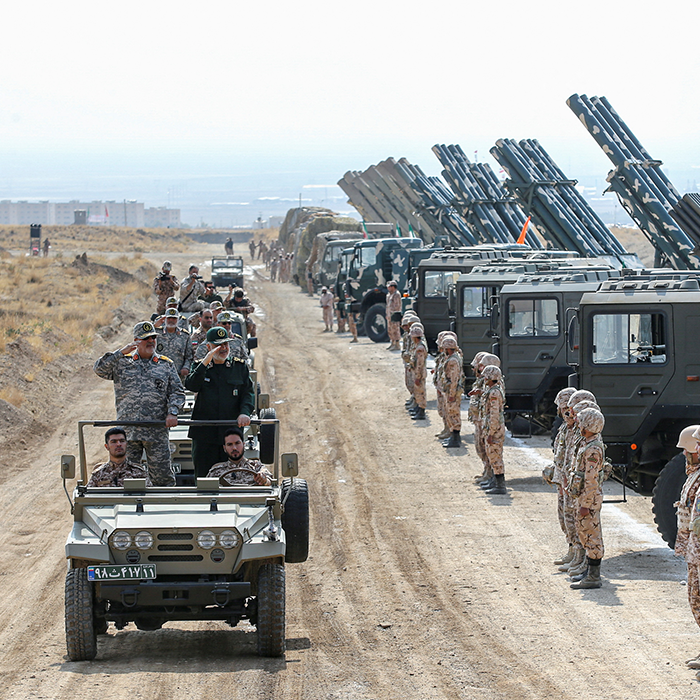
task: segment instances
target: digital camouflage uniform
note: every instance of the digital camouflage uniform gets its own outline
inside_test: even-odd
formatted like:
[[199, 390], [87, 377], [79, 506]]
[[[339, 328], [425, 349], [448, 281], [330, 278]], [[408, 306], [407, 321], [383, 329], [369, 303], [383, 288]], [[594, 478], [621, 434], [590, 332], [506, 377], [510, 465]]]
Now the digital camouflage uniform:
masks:
[[[483, 446], [485, 457], [494, 474], [504, 474], [503, 451], [503, 445], [505, 438], [505, 428], [504, 413], [505, 395], [499, 383], [487, 387], [484, 382], [484, 388], [480, 400]], [[491, 445], [487, 441], [488, 436], [492, 438]]]
[[157, 298], [156, 313], [160, 315], [165, 312], [167, 298], [174, 296], [175, 291], [179, 290], [179, 281], [171, 274], [168, 279], [162, 280], [159, 275], [154, 278], [153, 285], [153, 291]]
[[424, 341], [424, 337], [420, 336], [412, 344], [412, 361], [413, 371], [414, 391], [413, 393], [417, 407], [425, 409], [427, 405], [426, 392], [427, 366], [426, 367], [428, 351]]
[[[125, 357], [120, 351], [105, 354], [95, 362], [94, 370], [98, 376], [114, 382], [117, 419], [121, 421], [164, 421], [169, 413], [176, 415], [185, 403], [185, 393], [176, 368], [171, 359], [154, 354], [151, 359], [141, 359], [135, 352]], [[176, 484], [172, 471], [167, 427], [126, 427], [127, 447], [127, 460], [139, 463], [144, 449], [146, 452], [151, 480], [155, 486], [167, 486]]]
[[93, 471], [87, 486], [90, 487], [122, 487], [124, 479], [146, 479], [146, 486], [153, 486], [147, 472], [141, 465], [132, 463], [127, 460], [121, 464], [116, 464], [110, 460], [106, 463], [96, 466]]
[[[588, 559], [603, 559], [604, 551], [600, 515], [603, 497], [601, 476], [604, 464], [604, 446], [598, 434], [588, 439], [581, 438], [575, 460], [575, 467], [570, 476], [568, 491], [574, 499], [574, 509], [576, 528], [578, 540], [584, 548]], [[579, 508], [585, 508], [589, 510], [588, 514], [583, 517], [580, 513]]]
[[164, 328], [159, 330], [156, 340], [156, 350], [158, 354], [163, 355], [172, 360], [178, 372], [184, 368], [188, 370], [193, 360], [193, 352], [189, 332], [177, 328], [174, 332], [169, 332]]
[[462, 358], [456, 351], [450, 355], [446, 355], [444, 360], [441, 374], [444, 398], [444, 418], [447, 426], [450, 431], [461, 431], [461, 400], [463, 385], [463, 378]]
[[[248, 360], [249, 354], [248, 350], [240, 335], [232, 335], [229, 344], [229, 358], [238, 358], [244, 361]], [[193, 361], [197, 362], [201, 362], [208, 352], [205, 336], [204, 340], [198, 344], [194, 352], [194, 356]]]
[[242, 456], [240, 459], [235, 461], [230, 459], [228, 461], [215, 464], [208, 473], [206, 477], [215, 478], [221, 478], [225, 473], [226, 475], [221, 481], [222, 485], [234, 486], [243, 485], [257, 485], [252, 474], [248, 472], [234, 472], [227, 474], [231, 469], [240, 468], [250, 469], [265, 476], [270, 480], [273, 475], [257, 460], [250, 460]]
[[389, 340], [393, 343], [398, 343], [401, 337], [400, 322], [391, 321], [391, 317], [393, 313], [401, 312], [401, 307], [402, 305], [400, 293], [396, 290], [392, 292], [387, 293], [386, 300], [386, 312], [387, 328]]

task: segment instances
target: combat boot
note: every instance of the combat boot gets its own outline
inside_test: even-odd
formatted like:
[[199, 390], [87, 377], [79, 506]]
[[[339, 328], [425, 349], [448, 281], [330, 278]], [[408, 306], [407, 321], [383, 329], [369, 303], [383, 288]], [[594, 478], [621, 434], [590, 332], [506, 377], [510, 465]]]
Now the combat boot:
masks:
[[570, 580], [574, 582], [578, 582], [582, 580], [587, 576], [589, 567], [586, 561], [586, 565], [583, 570], [578, 573], [574, 574], [570, 574]]
[[553, 562], [556, 565], [568, 564], [573, 558], [575, 549], [573, 545], [569, 545], [567, 553], [558, 559]]
[[485, 493], [492, 495], [503, 495], [507, 493], [505, 482], [505, 474], [498, 474], [494, 476], [495, 480], [495, 484], [491, 488], [485, 489]]
[[585, 550], [579, 545], [574, 545], [574, 555], [570, 562], [560, 565], [558, 568], [559, 571], [566, 572], [571, 570], [579, 566], [585, 557]]
[[584, 551], [584, 555], [581, 561], [577, 566], [573, 566], [573, 561], [568, 570], [568, 575], [573, 578], [574, 577], [585, 572], [588, 565], [587, 557], [585, 555], [585, 549]]
[[569, 586], [573, 589], [579, 590], [584, 589], [596, 589], [602, 587], [602, 583], [600, 573], [601, 559], [594, 559], [588, 558], [588, 567], [586, 576], [581, 580]]
[[423, 408], [418, 407], [416, 411], [414, 412], [412, 416], [412, 420], [425, 420], [427, 416], [426, 415], [425, 409]]
[[685, 662], [687, 667], [694, 669], [700, 669], [700, 655], [698, 655], [698, 656], [688, 660]]
[[415, 401], [416, 400], [412, 397], [406, 401], [405, 404], [406, 409], [409, 410], [415, 407], [416, 406]]
[[455, 430], [450, 433], [449, 440], [443, 443], [444, 448], [457, 448], [461, 447], [461, 440], [460, 431]]
[[490, 468], [487, 474], [478, 484], [480, 488], [484, 489], [492, 487], [495, 483], [495, 476]]
[[444, 427], [442, 431], [434, 436], [440, 440], [448, 438], [450, 436], [450, 432], [448, 428]]

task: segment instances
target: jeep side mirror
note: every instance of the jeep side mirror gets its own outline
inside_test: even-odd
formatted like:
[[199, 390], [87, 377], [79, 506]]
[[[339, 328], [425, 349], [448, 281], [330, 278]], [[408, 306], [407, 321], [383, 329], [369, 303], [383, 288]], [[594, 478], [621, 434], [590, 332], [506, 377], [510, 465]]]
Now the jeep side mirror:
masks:
[[270, 398], [269, 394], [262, 393], [258, 395], [258, 399], [257, 403], [258, 409], [266, 409], [270, 407]]
[[64, 480], [71, 480], [75, 478], [75, 472], [76, 460], [74, 455], [62, 455], [61, 460], [61, 475]]
[[296, 477], [298, 474], [298, 455], [295, 453], [285, 453], [280, 456], [280, 463], [281, 473], [283, 477]]
[[256, 349], [258, 346], [258, 341], [257, 337], [248, 337], [246, 342], [248, 350]]

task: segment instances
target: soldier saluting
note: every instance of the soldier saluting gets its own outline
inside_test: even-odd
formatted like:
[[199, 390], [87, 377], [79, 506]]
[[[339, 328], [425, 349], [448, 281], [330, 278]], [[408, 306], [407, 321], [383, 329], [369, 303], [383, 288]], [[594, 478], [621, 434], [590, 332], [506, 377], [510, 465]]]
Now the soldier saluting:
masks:
[[155, 487], [176, 485], [171, 466], [168, 429], [177, 425], [177, 416], [185, 401], [185, 393], [177, 370], [172, 360], [156, 353], [156, 330], [152, 323], [147, 321], [135, 324], [133, 342], [114, 352], [106, 353], [94, 363], [94, 371], [100, 377], [114, 382], [117, 419], [121, 421], [153, 421], [164, 422], [163, 426], [127, 427], [127, 460], [139, 463], [144, 449], [147, 456], [150, 477]]

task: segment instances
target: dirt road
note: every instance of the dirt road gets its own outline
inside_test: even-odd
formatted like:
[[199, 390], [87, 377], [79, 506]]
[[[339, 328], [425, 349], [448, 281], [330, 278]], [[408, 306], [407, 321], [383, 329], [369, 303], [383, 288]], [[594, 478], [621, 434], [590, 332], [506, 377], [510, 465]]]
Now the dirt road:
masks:
[[[270, 284], [259, 269], [247, 284], [260, 311], [258, 364], [283, 426], [283, 450], [299, 452], [301, 473], [309, 482], [312, 502], [312, 547], [308, 563], [287, 566], [288, 653], [282, 661], [255, 657], [255, 633], [248, 625], [232, 630], [222, 623], [171, 623], [158, 632], [141, 632], [132, 627], [100, 637], [98, 657], [94, 662], [67, 663], [63, 632], [63, 546], [71, 518], [58, 476], [58, 455], [75, 450], [75, 421], [80, 417], [113, 416], [112, 387], [91, 375], [92, 356], [71, 387], [54, 434], [36, 435], [12, 455], [3, 450], [4, 483], [0, 492], [0, 595], [1, 698], [208, 698], [391, 699], [458, 698], [698, 698], [700, 688], [683, 660], [700, 652], [700, 636], [687, 606], [684, 565], [673, 557], [653, 528], [648, 499], [632, 496], [627, 504], [606, 504], [603, 513], [606, 553], [603, 590], [575, 592], [551, 563], [564, 549], [555, 511], [555, 494], [538, 476], [549, 455], [545, 439], [506, 442], [505, 456], [509, 495], [487, 497], [471, 479], [479, 469], [469, 433], [465, 449], [445, 451], [432, 437], [437, 430], [434, 395], [429, 394], [430, 422], [412, 423], [404, 411], [400, 357], [365, 339], [352, 346], [347, 335], [324, 334], [319, 304], [292, 286]], [[607, 499], [615, 499], [620, 487], [607, 485]], [[181, 268], [187, 259], [175, 256], [172, 261]]]

